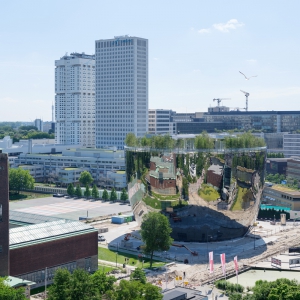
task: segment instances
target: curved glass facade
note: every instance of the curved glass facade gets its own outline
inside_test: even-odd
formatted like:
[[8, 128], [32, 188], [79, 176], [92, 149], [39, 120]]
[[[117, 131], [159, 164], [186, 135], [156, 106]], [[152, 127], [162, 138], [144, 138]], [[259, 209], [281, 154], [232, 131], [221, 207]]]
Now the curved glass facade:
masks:
[[160, 211], [169, 217], [172, 228], [172, 237], [178, 241], [187, 241], [204, 242], [230, 239], [243, 236], [254, 221], [258, 211], [264, 180], [266, 147], [243, 149], [226, 149], [212, 150], [154, 149], [142, 147], [132, 148], [127, 147], [126, 152], [126, 169], [130, 201], [136, 218], [140, 223], [144, 214], [152, 210]]

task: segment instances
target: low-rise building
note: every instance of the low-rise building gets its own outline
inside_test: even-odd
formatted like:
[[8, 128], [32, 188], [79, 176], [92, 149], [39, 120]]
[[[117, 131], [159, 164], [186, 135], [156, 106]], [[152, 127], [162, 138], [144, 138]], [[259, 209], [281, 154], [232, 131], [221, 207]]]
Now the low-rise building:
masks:
[[286, 174], [289, 181], [294, 180], [292, 181], [297, 180], [298, 184], [299, 187], [300, 183], [300, 157], [295, 157], [293, 156], [288, 160], [287, 165], [287, 169]]
[[266, 169], [267, 173], [274, 174], [279, 174], [286, 175], [287, 173], [287, 167], [289, 159], [287, 158], [267, 158], [266, 161]]
[[[100, 186], [113, 187], [121, 189], [126, 187], [125, 161], [124, 152], [123, 150], [109, 150], [84, 148], [82, 149], [68, 149], [63, 151], [62, 154], [20, 154], [18, 158], [15, 161], [14, 167], [22, 166], [28, 169], [37, 182], [50, 181], [60, 182], [66, 185], [70, 183], [78, 182], [81, 172], [86, 170], [90, 172], [95, 182]], [[35, 172], [39, 175], [39, 176], [35, 176]], [[42, 176], [38, 173], [43, 172]]]
[[207, 171], [207, 183], [210, 184], [218, 189], [219, 189], [222, 187], [223, 173], [223, 169], [225, 169], [221, 166], [216, 164], [214, 164], [210, 166]]
[[300, 192], [280, 185], [275, 185], [269, 184], [264, 186], [262, 197], [262, 203], [281, 207], [285, 207], [295, 211], [300, 211]]

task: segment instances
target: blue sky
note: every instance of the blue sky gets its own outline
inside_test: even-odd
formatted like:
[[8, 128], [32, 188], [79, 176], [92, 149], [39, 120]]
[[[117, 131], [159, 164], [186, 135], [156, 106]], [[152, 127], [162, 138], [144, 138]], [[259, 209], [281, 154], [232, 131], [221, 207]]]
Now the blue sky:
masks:
[[[212, 98], [232, 98], [223, 103], [230, 107], [245, 107], [245, 98], [240, 89], [249, 92], [249, 110], [299, 110], [300, 91], [299, 58], [300, 50], [299, 19], [300, 1], [255, 0], [183, 1], [99, 1], [66, 1], [47, 0], [39, 1], [2, 1], [0, 13], [0, 121], [29, 121], [42, 117], [45, 121], [51, 119], [51, 106], [54, 99], [54, 60], [58, 59], [66, 53], [76, 52], [94, 53], [94, 40], [127, 34], [149, 39], [149, 108], [160, 108], [171, 109], [181, 112], [207, 111], [207, 107], [216, 105]], [[257, 75], [259, 76], [246, 81], [239, 72], [240, 70], [248, 76]]]

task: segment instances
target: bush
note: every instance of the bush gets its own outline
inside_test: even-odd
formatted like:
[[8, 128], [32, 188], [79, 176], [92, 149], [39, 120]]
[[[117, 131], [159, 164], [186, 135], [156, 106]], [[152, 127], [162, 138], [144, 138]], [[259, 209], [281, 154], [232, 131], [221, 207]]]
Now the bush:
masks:
[[216, 282], [216, 286], [218, 289], [225, 290], [231, 293], [237, 292], [242, 293], [244, 289], [244, 287], [242, 285], [238, 284], [233, 284], [225, 280], [221, 280]]

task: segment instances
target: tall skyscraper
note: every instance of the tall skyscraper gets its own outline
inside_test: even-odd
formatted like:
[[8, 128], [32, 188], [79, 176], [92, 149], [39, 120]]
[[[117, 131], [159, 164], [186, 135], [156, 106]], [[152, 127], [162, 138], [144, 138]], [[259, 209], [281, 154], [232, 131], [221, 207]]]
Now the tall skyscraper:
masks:
[[95, 147], [95, 55], [87, 55], [83, 53], [71, 53], [70, 55], [66, 55], [55, 61], [55, 111], [56, 126], [55, 131], [55, 135], [56, 143], [63, 144], [80, 144], [85, 147]]
[[124, 140], [127, 133], [132, 132], [138, 137], [142, 137], [148, 130], [148, 40], [136, 37], [126, 36], [116, 36], [114, 39], [100, 40], [95, 41], [96, 63], [96, 147], [116, 146], [121, 150], [124, 146]]
[[2, 150], [0, 150], [0, 277], [7, 276], [9, 275], [9, 198], [8, 177], [8, 158], [7, 154], [2, 153]]

